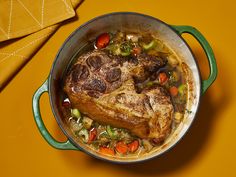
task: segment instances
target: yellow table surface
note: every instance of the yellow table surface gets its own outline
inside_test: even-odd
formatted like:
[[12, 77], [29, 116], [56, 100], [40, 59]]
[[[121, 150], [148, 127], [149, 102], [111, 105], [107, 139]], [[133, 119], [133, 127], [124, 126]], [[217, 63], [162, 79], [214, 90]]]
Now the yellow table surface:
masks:
[[[31, 60], [18, 74], [0, 94], [0, 116], [1, 120], [0, 127], [1, 142], [0, 151], [0, 176], [5, 177], [11, 177], [15, 176], [22, 177], [49, 177], [94, 176], [98, 177], [123, 176], [127, 177], [156, 176], [189, 176], [193, 177], [208, 176], [236, 176], [235, 170], [236, 166], [236, 142], [235, 138], [236, 132], [236, 81], [235, 77], [236, 59], [235, 53], [236, 39], [236, 25], [235, 21], [236, 17], [236, 3], [232, 0], [226, 0], [222, 1], [218, 0], [187, 0], [177, 1], [169, 0], [155, 1], [147, 0], [143, 1], [139, 0], [103, 0], [99, 1], [91, 0], [85, 0], [77, 10], [78, 19], [68, 21], [59, 29]], [[32, 96], [37, 88], [41, 85], [48, 75], [53, 61], [59, 48], [67, 37], [72, 32], [83, 23], [97, 16], [114, 11], [134, 11], [150, 15], [160, 19], [170, 24], [183, 25], [192, 25], [201, 31], [212, 45], [217, 60], [219, 72], [217, 80], [202, 98], [199, 112], [190, 130], [177, 146], [169, 152], [158, 158], [141, 164], [123, 165], [117, 165], [97, 160], [81, 152], [56, 150], [47, 144], [40, 134], [35, 124], [32, 113]], [[48, 95], [44, 94], [41, 100], [41, 111], [46, 125], [54, 137], [59, 140], [64, 140], [66, 139], [60, 130], [52, 114], [49, 102]], [[208, 71], [207, 61], [200, 45], [188, 35], [184, 35], [194, 52], [199, 62], [203, 78], [206, 78]]]

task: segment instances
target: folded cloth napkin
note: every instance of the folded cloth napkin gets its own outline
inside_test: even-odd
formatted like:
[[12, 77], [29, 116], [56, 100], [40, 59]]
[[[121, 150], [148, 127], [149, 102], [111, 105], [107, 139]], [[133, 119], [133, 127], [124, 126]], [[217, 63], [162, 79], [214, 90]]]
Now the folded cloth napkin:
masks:
[[0, 41], [2, 41], [0, 44], [0, 92], [3, 88], [11, 79], [26, 63], [44, 43], [55, 31], [60, 25], [59, 21], [60, 22], [76, 15], [74, 10], [83, 0], [33, 0], [5, 0], [0, 2]]

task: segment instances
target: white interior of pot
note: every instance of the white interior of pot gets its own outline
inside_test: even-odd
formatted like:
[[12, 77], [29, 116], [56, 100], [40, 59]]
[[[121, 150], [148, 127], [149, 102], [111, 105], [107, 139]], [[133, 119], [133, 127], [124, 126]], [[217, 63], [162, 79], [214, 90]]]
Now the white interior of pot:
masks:
[[[200, 79], [197, 66], [193, 56], [190, 50], [183, 40], [167, 25], [164, 23], [151, 17], [134, 13], [115, 13], [99, 17], [87, 23], [79, 28], [73, 33], [69, 37], [62, 46], [56, 58], [51, 71], [49, 83], [50, 100], [53, 112], [61, 128], [73, 143], [78, 145], [88, 153], [99, 158], [120, 162], [133, 162], [145, 160], [161, 154], [173, 146], [186, 132], [193, 120], [198, 107], [200, 94]], [[68, 126], [62, 115], [59, 104], [60, 98], [58, 95], [62, 94], [62, 88], [61, 90], [63, 76], [67, 68], [71, 61], [71, 58], [77, 53], [79, 49], [86, 45], [88, 41], [92, 41], [100, 34], [105, 32], [116, 31], [118, 30], [124, 31], [149, 32], [155, 34], [181, 58], [189, 67], [192, 72], [193, 86], [194, 86], [187, 103], [187, 109], [193, 113], [190, 114], [186, 113], [183, 120], [173, 134], [171, 134], [161, 146], [154, 151], [138, 158], [132, 157], [115, 158], [101, 155], [92, 150], [87, 148], [75, 138]]]

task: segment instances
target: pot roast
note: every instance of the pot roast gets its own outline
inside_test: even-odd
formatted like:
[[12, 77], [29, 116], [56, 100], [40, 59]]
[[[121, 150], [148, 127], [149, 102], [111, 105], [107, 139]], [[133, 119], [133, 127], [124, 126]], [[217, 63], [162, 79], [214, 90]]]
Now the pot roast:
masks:
[[155, 85], [148, 87], [142, 87], [142, 84], [151, 79], [155, 79], [157, 72], [166, 65], [167, 60], [163, 58], [151, 56], [146, 54], [130, 57], [129, 58], [112, 55], [103, 50], [95, 50], [92, 51], [85, 54], [81, 55], [71, 67], [66, 77], [64, 85], [64, 90], [67, 95], [68, 96], [73, 107], [79, 109], [83, 114], [100, 123], [110, 125], [114, 127], [129, 129], [128, 130], [133, 134], [141, 138], [153, 138], [161, 143], [171, 131], [171, 126], [174, 109], [169, 95], [165, 89], [159, 85]]

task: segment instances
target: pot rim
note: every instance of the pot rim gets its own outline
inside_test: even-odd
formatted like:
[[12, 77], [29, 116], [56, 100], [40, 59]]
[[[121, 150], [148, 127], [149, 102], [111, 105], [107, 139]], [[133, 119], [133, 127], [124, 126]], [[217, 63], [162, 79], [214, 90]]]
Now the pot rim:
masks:
[[[66, 39], [61, 46], [56, 55], [53, 63], [51, 67], [48, 79], [48, 88], [50, 104], [54, 116], [57, 122], [57, 123], [64, 134], [75, 147], [89, 155], [98, 159], [114, 163], [121, 164], [126, 164], [143, 162], [155, 158], [159, 157], [165, 153], [169, 151], [181, 141], [182, 139], [187, 133], [192, 125], [193, 122], [199, 109], [199, 105], [201, 100], [201, 92], [202, 80], [198, 64], [196, 60], [196, 58], [187, 42], [184, 39], [173, 27], [157, 18], [145, 14], [134, 12], [124, 12], [120, 11], [122, 12], [117, 12], [107, 13], [96, 17], [84, 23], [74, 30]], [[200, 89], [195, 91], [199, 92], [198, 95], [199, 95], [197, 99], [198, 101], [196, 107], [196, 111], [194, 115], [193, 116], [192, 120], [185, 131], [174, 143], [169, 145], [168, 149], [162, 152], [153, 155], [144, 159], [140, 159], [138, 158], [133, 160], [133, 159], [128, 161], [116, 160], [109, 159], [104, 157], [101, 157], [90, 152], [78, 144], [67, 132], [63, 127], [61, 121], [56, 115], [56, 113], [53, 106], [52, 95], [52, 91], [51, 87], [52, 83], [52, 75], [55, 69], [56, 64], [59, 56], [66, 43], [72, 38], [73, 38], [76, 33], [81, 29], [92, 23], [97, 20], [108, 16], [118, 15], [122, 15], [133, 15], [142, 16], [146, 18], [152, 19], [159, 22], [163, 24], [169, 28], [175, 33], [177, 34], [177, 35], [186, 46], [187, 48], [190, 52], [194, 60], [195, 61], [193, 61], [197, 68], [197, 74], [199, 78], [199, 87]]]

